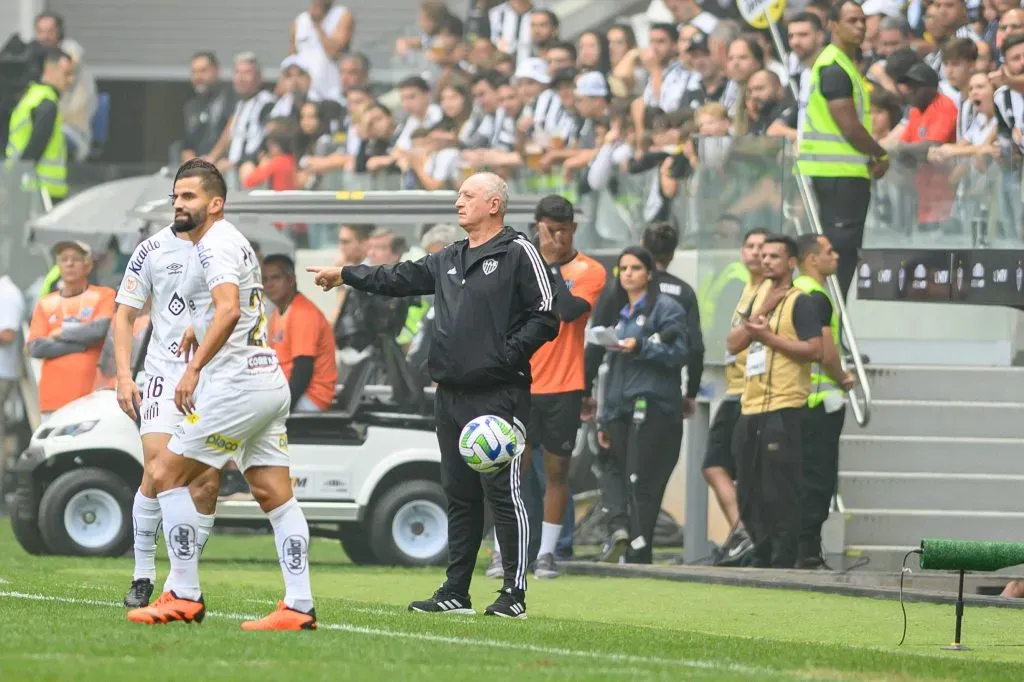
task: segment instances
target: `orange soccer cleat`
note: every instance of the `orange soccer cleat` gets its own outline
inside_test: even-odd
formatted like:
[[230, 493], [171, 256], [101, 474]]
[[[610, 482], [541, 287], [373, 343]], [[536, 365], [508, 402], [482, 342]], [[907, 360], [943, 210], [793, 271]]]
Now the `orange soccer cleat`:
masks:
[[147, 607], [130, 610], [126, 615], [129, 620], [136, 623], [154, 625], [165, 624], [176, 621], [182, 621], [188, 623], [194, 622], [201, 623], [205, 616], [205, 605], [202, 597], [197, 601], [182, 599], [178, 597], [172, 591], [162, 593], [159, 598]]
[[248, 631], [288, 631], [313, 630], [317, 628], [315, 609], [307, 613], [289, 608], [284, 602], [279, 601], [276, 609], [266, 616], [258, 620], [252, 621], [246, 621], [241, 624], [242, 629]]

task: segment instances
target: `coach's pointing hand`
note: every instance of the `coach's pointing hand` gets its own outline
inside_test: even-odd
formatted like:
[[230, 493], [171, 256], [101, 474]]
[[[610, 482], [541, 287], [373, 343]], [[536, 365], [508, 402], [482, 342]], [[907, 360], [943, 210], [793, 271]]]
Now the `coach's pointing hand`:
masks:
[[313, 267], [307, 267], [306, 271], [314, 274], [314, 281], [316, 285], [321, 287], [325, 292], [342, 285], [342, 279], [341, 268], [337, 267], [331, 267], [315, 266]]

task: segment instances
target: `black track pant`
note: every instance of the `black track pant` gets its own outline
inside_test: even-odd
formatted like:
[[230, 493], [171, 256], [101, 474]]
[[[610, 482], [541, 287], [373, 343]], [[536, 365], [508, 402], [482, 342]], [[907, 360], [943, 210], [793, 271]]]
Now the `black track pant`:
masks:
[[[611, 421], [604, 427], [612, 442], [604, 472], [600, 479], [603, 505], [609, 510], [608, 521], [608, 533], [620, 529], [627, 529], [632, 539], [642, 535], [646, 541], [646, 547], [637, 551], [630, 549], [626, 559], [631, 563], [651, 563], [654, 532], [666, 486], [679, 459], [683, 428], [681, 412], [665, 413], [651, 406], [647, 411], [645, 421], [639, 427], [636, 438], [631, 442], [629, 433], [634, 427], [632, 413]], [[628, 509], [630, 473], [636, 473], [637, 518], [640, 528], [630, 527]], [[628, 447], [636, 447], [636, 472], [629, 472], [627, 466]]]
[[732, 443], [737, 464], [737, 486], [741, 519], [755, 546], [755, 559], [758, 566], [766, 568], [793, 568], [796, 562], [800, 527], [800, 489], [802, 473], [801, 432], [803, 408], [792, 408], [757, 414], [741, 415], [736, 425]]
[[802, 418], [803, 464], [803, 477], [801, 489], [801, 524], [800, 539], [801, 553], [809, 557], [817, 556], [820, 549], [822, 525], [828, 518], [832, 498], [836, 491], [838, 479], [839, 443], [845, 420], [846, 409], [842, 409], [830, 414], [825, 411], [824, 404], [805, 410]]
[[836, 274], [845, 300], [859, 261], [859, 250], [862, 244], [871, 195], [871, 181], [864, 178], [835, 178], [813, 177], [812, 185], [819, 207], [819, 215], [825, 235], [830, 241], [840, 258]]
[[485, 497], [491, 507], [504, 568], [504, 586], [525, 592], [529, 533], [526, 509], [521, 496], [521, 475], [518, 461], [498, 473], [479, 474], [464, 462], [459, 452], [458, 441], [462, 428], [474, 418], [485, 415], [499, 416], [511, 424], [515, 417], [525, 424], [528, 417], [530, 395], [528, 389], [510, 387], [475, 391], [467, 391], [438, 387], [435, 399], [436, 430], [442, 461], [442, 483], [447, 499], [449, 558], [445, 588], [457, 594], [468, 596], [471, 581], [483, 535]]

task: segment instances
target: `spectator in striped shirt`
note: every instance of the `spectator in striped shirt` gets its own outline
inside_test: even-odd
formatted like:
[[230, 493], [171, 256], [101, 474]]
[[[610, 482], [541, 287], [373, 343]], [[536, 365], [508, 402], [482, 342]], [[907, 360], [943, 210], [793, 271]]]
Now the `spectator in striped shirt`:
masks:
[[678, 29], [673, 24], [656, 24], [650, 29], [650, 47], [641, 52], [641, 61], [648, 74], [648, 82], [641, 96], [634, 101], [631, 110], [638, 139], [643, 139], [643, 126], [645, 111], [652, 108], [671, 113], [681, 107], [684, 93], [699, 82], [699, 75], [686, 70], [678, 60], [676, 52], [679, 36]]
[[275, 99], [271, 93], [261, 89], [262, 79], [260, 64], [254, 53], [246, 52], [235, 56], [233, 84], [237, 100], [233, 114], [220, 139], [205, 159], [217, 165], [221, 172], [236, 170], [245, 165], [253, 165], [264, 140], [264, 126], [269, 118]]
[[532, 56], [533, 47], [532, 42], [532, 15], [535, 10], [532, 0], [507, 0], [489, 11], [489, 21], [491, 33], [490, 38], [500, 51], [513, 56], [517, 59], [525, 59]]
[[549, 10], [537, 10], [530, 15], [532, 50], [531, 57], [543, 57], [548, 49], [559, 41], [560, 23], [558, 17]]

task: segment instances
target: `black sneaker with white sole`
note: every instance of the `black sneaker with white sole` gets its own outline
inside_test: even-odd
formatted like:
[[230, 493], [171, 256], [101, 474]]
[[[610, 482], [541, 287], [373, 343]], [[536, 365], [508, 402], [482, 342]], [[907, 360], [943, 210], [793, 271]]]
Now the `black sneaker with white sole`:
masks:
[[526, 611], [525, 596], [517, 590], [506, 587], [499, 591], [499, 595], [495, 602], [486, 608], [485, 615], [516, 619], [527, 619]]
[[408, 611], [423, 613], [440, 613], [460, 615], [472, 615], [476, 613], [471, 604], [469, 596], [458, 595], [442, 588], [436, 591], [432, 597], [426, 600], [411, 602], [408, 607]]
[[154, 589], [153, 582], [146, 578], [134, 579], [129, 590], [123, 601], [124, 605], [129, 608], [142, 608], [148, 606]]
[[715, 563], [716, 566], [728, 567], [734, 567], [743, 565], [748, 556], [754, 551], [754, 545], [749, 535], [745, 529], [741, 527], [736, 529], [728, 538], [720, 549], [720, 554]]

